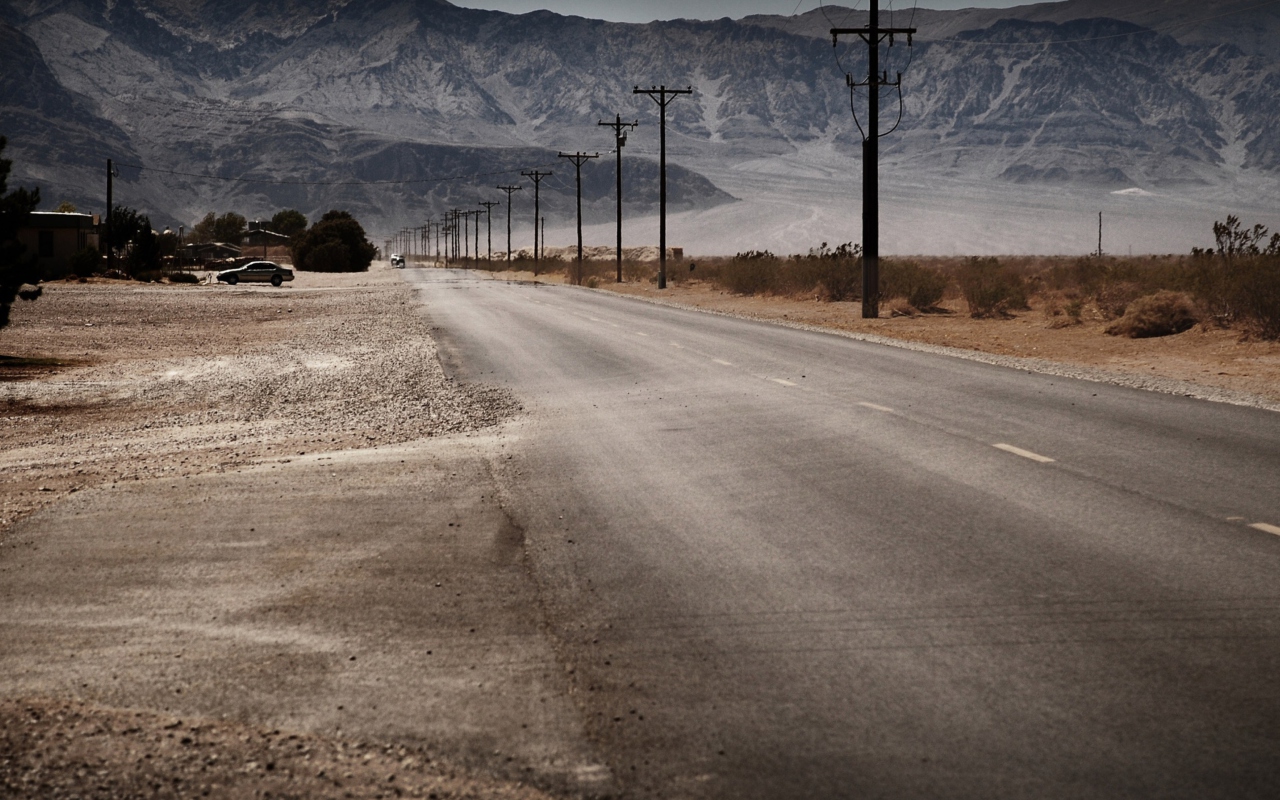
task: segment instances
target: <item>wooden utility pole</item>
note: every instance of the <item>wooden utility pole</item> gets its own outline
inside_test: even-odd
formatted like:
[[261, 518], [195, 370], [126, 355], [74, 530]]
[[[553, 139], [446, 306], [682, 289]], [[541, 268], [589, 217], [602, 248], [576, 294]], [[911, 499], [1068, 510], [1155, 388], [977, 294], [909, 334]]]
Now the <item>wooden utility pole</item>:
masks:
[[497, 186], [497, 188], [507, 193], [508, 200], [507, 203], [507, 263], [510, 267], [511, 259], [511, 199], [514, 192], [522, 190], [521, 186], [504, 186]]
[[477, 204], [485, 208], [487, 227], [487, 260], [491, 262], [492, 258], [492, 240], [491, 217], [491, 208], [499, 204], [495, 201], [481, 201]]
[[599, 121], [598, 125], [613, 128], [615, 135], [615, 147], [617, 156], [616, 169], [617, 243], [617, 270], [616, 281], [622, 283], [622, 217], [623, 211], [622, 188], [622, 164], [621, 153], [627, 139], [627, 129], [634, 130], [638, 125], [638, 120], [630, 123], [623, 122], [619, 115], [615, 115], [615, 122]]
[[1098, 240], [1097, 257], [1102, 259], [1103, 253], [1102, 241], [1103, 235], [1103, 212], [1099, 212], [1098, 219], [1099, 219], [1098, 230]]
[[864, 135], [863, 230], [863, 279], [862, 318], [877, 318], [879, 314], [879, 224], [878, 179], [879, 105], [881, 87], [901, 87], [901, 73], [894, 82], [880, 68], [879, 52], [880, 44], [886, 40], [893, 46], [895, 36], [905, 35], [910, 47], [915, 28], [884, 28], [879, 25], [879, 0], [870, 0], [869, 27], [856, 29], [834, 28], [830, 30], [834, 46], [838, 43], [839, 35], [857, 35], [867, 44], [869, 51], [869, 68], [867, 81], [855, 81], [851, 75], [845, 76], [848, 87], [867, 86], [869, 94], [869, 122]]
[[112, 159], [107, 159], [106, 212], [106, 235], [107, 267], [108, 271], [114, 269], [113, 224], [113, 180], [115, 171]]
[[561, 152], [557, 156], [570, 160], [575, 166], [576, 179], [577, 235], [577, 257], [574, 278], [574, 284], [581, 285], [583, 277], [583, 245], [582, 222], [581, 185], [581, 168], [583, 164], [592, 159], [599, 158], [599, 153], [589, 154], [578, 152], [569, 154]]
[[540, 183], [543, 178], [553, 175], [551, 171], [530, 170], [521, 172], [522, 176], [530, 178], [534, 182], [535, 192], [534, 258], [534, 275], [538, 274], [540, 270], [540, 260], [541, 242], [539, 236], [540, 202]]
[[658, 289], [666, 289], [666, 213], [667, 195], [666, 170], [666, 106], [679, 95], [692, 94], [691, 86], [685, 89], [668, 89], [664, 85], [644, 90], [634, 87], [633, 94], [647, 94], [659, 104], [661, 111], [660, 120], [660, 264]]

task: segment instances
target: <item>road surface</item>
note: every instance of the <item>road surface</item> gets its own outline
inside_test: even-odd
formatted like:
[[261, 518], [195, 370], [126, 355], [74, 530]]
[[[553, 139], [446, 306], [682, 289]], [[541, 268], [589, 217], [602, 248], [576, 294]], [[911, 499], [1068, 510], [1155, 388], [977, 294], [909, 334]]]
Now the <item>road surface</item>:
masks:
[[586, 290], [504, 282], [462, 272], [412, 271], [449, 367], [461, 377], [511, 387], [530, 413], [516, 431], [515, 457], [498, 465], [505, 511], [523, 530], [526, 556], [558, 655], [591, 738], [622, 792], [635, 796], [932, 798], [1275, 797], [1280, 781], [1280, 414], [1054, 377], [747, 321], [668, 308]]

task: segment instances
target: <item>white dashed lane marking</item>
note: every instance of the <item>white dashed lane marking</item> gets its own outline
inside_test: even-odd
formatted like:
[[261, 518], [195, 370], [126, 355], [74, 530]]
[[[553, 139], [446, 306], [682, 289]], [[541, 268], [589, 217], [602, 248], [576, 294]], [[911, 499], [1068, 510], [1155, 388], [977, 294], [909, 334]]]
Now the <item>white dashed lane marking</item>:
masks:
[[889, 413], [893, 413], [894, 409], [884, 406], [868, 402], [861, 402], [857, 405], [870, 409]]
[[797, 386], [798, 384], [784, 379], [778, 378], [770, 378], [769, 380], [784, 386], [793, 387]]
[[646, 333], [640, 332], [636, 332], [635, 331], [636, 335], [646, 337], [650, 336], [651, 335]]
[[1280, 526], [1277, 526], [1261, 522], [1260, 522], [1249, 525], [1254, 529], [1275, 535], [1280, 536]]
[[998, 443], [993, 445], [995, 448], [1041, 463], [1051, 463], [1055, 461], [1054, 459], [1004, 443]]
[[730, 362], [720, 359], [712, 359], [714, 363], [720, 364], [720, 365], [732, 367], [734, 365]]

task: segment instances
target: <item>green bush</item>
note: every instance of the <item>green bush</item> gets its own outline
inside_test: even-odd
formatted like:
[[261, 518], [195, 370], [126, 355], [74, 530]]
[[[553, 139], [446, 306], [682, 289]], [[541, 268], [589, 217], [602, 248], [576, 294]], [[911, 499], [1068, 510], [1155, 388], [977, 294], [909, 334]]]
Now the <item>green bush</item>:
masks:
[[342, 241], [333, 240], [324, 242], [310, 251], [306, 258], [306, 269], [310, 271], [332, 273], [354, 271], [350, 269], [350, 253], [346, 245]]
[[368, 241], [364, 229], [348, 212], [334, 210], [326, 213], [321, 219], [301, 236], [292, 250], [292, 259], [296, 269], [323, 272], [360, 272], [367, 271], [378, 249]]
[[1027, 310], [1027, 290], [1022, 276], [1001, 264], [998, 259], [973, 257], [967, 260], [959, 270], [958, 281], [962, 293], [968, 305], [971, 317], [976, 318], [1008, 317], [1010, 310]]
[[1191, 298], [1186, 294], [1163, 290], [1154, 294], [1139, 298], [1132, 302], [1124, 315], [1105, 329], [1107, 334], [1132, 338], [1147, 338], [1171, 335], [1190, 330], [1199, 320], [1199, 315]]

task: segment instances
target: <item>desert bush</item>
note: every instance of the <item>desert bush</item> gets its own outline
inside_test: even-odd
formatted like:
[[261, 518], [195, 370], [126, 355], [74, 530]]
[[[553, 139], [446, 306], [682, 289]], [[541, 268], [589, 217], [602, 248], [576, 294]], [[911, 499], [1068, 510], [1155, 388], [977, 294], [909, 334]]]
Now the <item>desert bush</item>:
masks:
[[655, 265], [649, 262], [631, 261], [624, 260], [623, 265], [623, 276], [625, 281], [630, 282], [642, 282], [651, 281], [656, 273], [656, 269]]
[[1100, 314], [1107, 320], [1113, 320], [1124, 316], [1130, 304], [1147, 293], [1142, 285], [1134, 281], [1115, 281], [1104, 283], [1095, 290], [1094, 300]]
[[86, 247], [72, 255], [68, 262], [68, 273], [80, 277], [87, 277], [98, 271], [104, 262], [102, 256], [96, 248]]
[[1008, 317], [1010, 310], [1027, 310], [1027, 291], [1022, 275], [1004, 266], [995, 257], [981, 258], [975, 257], [967, 260], [958, 271], [958, 282], [972, 317], [977, 318]]
[[950, 282], [946, 275], [939, 270], [922, 266], [918, 262], [910, 261], [884, 260], [881, 265], [880, 278], [882, 298], [903, 298], [912, 309], [923, 311], [935, 308], [942, 299]]
[[1048, 328], [1057, 329], [1081, 324], [1084, 307], [1084, 299], [1074, 292], [1050, 291], [1045, 293], [1044, 298], [1043, 312], [1048, 322]]
[[720, 267], [720, 283], [731, 292], [742, 295], [754, 295], [770, 293], [779, 286], [783, 261], [769, 252], [757, 252], [741, 253]]
[[340, 241], [332, 240], [323, 243], [311, 250], [306, 257], [306, 269], [310, 271], [331, 273], [352, 271], [350, 267], [350, 252], [346, 245]]
[[1237, 307], [1245, 325], [1261, 338], [1280, 341], [1280, 257], [1260, 256], [1245, 261], [1237, 266], [1236, 284]]
[[188, 272], [175, 271], [166, 273], [167, 280], [171, 283], [196, 284], [200, 282], [199, 277], [192, 273]]
[[150, 283], [161, 282], [165, 275], [161, 270], [145, 270], [135, 274], [134, 278], [138, 281]]
[[1163, 290], [1134, 300], [1124, 315], [1106, 328], [1106, 334], [1134, 338], [1148, 338], [1176, 334], [1191, 329], [1199, 320], [1199, 315], [1191, 297], [1184, 293]]

